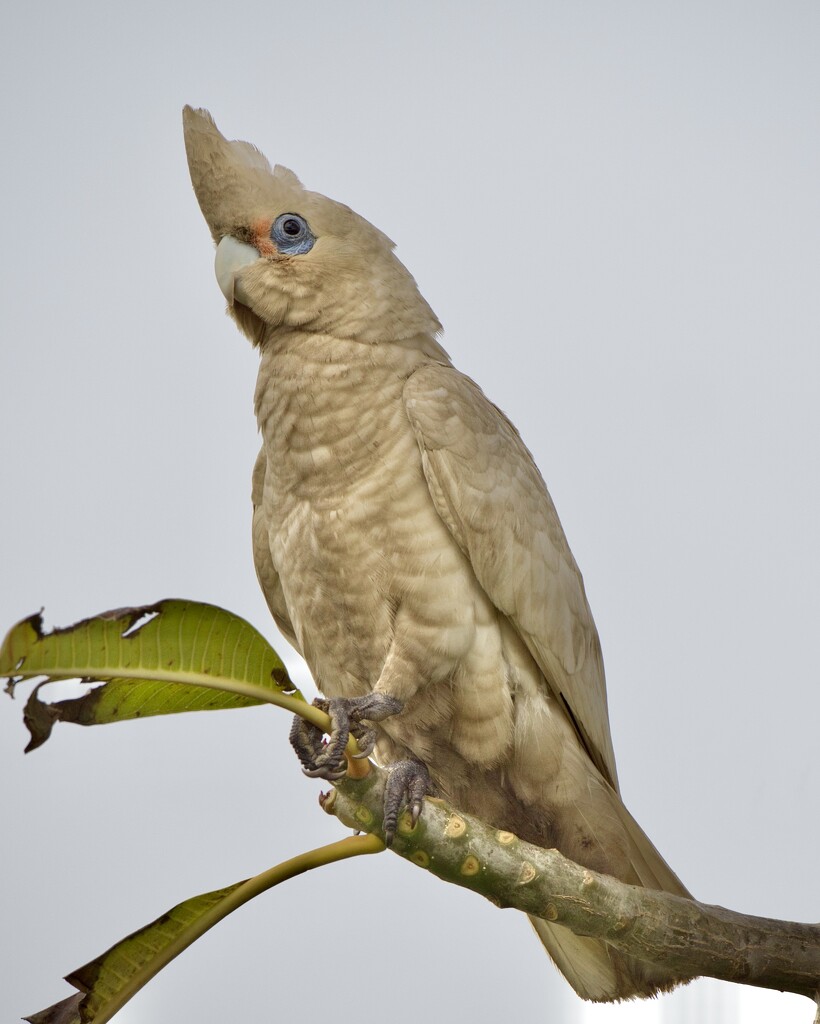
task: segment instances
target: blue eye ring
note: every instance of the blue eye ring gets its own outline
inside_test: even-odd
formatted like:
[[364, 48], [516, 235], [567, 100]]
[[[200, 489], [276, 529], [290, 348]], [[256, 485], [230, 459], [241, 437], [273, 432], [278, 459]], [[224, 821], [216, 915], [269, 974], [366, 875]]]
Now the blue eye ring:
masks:
[[296, 213], [282, 213], [273, 223], [270, 230], [270, 238], [280, 253], [287, 255], [302, 255], [310, 251], [314, 245], [315, 239], [305, 219]]

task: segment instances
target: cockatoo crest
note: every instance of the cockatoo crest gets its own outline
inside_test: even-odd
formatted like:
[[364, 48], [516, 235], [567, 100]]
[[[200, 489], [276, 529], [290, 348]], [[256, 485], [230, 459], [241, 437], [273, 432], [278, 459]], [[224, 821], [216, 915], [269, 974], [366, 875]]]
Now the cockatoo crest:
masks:
[[[305, 189], [292, 171], [278, 165], [272, 169], [264, 154], [247, 142], [225, 140], [207, 111], [185, 107], [183, 114], [185, 142], [192, 182], [202, 212], [217, 246], [217, 274], [232, 315], [255, 344], [262, 344], [277, 329], [299, 328], [371, 344], [386, 342], [415, 343], [447, 359], [433, 338], [441, 325], [419, 292], [412, 276], [394, 255], [391, 239], [345, 205]], [[286, 227], [302, 226], [303, 239], [292, 246], [277, 226], [287, 214]]]

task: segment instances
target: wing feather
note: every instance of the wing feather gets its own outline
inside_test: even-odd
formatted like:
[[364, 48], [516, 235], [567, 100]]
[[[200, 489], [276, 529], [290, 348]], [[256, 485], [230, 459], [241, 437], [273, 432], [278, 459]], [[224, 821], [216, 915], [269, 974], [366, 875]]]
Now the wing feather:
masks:
[[554, 506], [539, 471], [514, 426], [473, 381], [446, 364], [427, 364], [410, 375], [404, 389], [405, 407], [421, 451], [425, 476], [436, 510], [471, 563], [477, 579], [495, 606], [511, 621], [533, 655], [555, 697], [563, 701], [593, 762], [617, 790], [617, 778], [609, 725], [604, 672], [598, 635], [585, 593], [582, 577], [570, 550]]

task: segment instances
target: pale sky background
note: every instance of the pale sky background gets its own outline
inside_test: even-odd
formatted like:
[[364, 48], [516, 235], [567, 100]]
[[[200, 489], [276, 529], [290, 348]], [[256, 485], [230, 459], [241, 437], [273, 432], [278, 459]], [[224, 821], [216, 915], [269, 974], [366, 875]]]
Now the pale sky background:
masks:
[[[1, 49], [4, 220], [0, 366], [0, 629], [45, 605], [48, 625], [63, 625], [104, 609], [176, 596], [216, 602], [246, 617], [273, 639], [307, 690], [305, 671], [277, 637], [251, 568], [249, 477], [258, 442], [252, 408], [257, 356], [224, 315], [208, 235], [189, 184], [179, 119], [184, 102], [209, 107], [227, 137], [249, 139], [315, 189], [349, 204], [389, 234], [445, 326], [446, 349], [515, 421], [543, 471], [583, 574], [604, 646], [615, 748], [626, 803], [697, 898], [742, 911], [798, 921], [820, 919], [818, 770], [820, 574], [820, 6], [816, 2], [340, 3], [79, 3], [6, 4]], [[47, 746], [23, 758], [22, 704], [0, 701], [2, 872], [0, 876], [0, 1019], [12, 1021], [71, 993], [60, 977], [182, 899], [232, 882], [344, 833], [315, 803], [320, 785], [302, 777], [287, 744], [288, 718], [270, 709], [173, 717], [94, 729], [59, 728]], [[311, 1020], [348, 1011], [385, 1021], [742, 1022], [810, 1022], [808, 1000], [704, 982], [646, 1006], [583, 1007], [551, 966], [525, 922], [385, 854], [306, 875], [244, 908], [185, 953], [115, 1018], [121, 1023]]]

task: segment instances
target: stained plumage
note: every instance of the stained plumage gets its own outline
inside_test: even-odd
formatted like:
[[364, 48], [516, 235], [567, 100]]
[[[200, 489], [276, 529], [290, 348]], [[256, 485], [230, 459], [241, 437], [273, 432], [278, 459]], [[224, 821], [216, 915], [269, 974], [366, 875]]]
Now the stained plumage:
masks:
[[[544, 482], [515, 428], [472, 381], [457, 371], [436, 339], [441, 327], [385, 235], [347, 207], [303, 188], [293, 172], [269, 164], [249, 143], [225, 141], [206, 112], [184, 109], [186, 149], [196, 195], [217, 247], [217, 276], [236, 323], [260, 350], [255, 407], [263, 444], [253, 475], [253, 550], [259, 580], [277, 625], [305, 658], [323, 695], [356, 701], [395, 698], [401, 710], [377, 722], [377, 754], [382, 763], [425, 764], [435, 789], [456, 805], [497, 826], [628, 882], [689, 895], [621, 803], [610, 734], [601, 649], [581, 577]], [[552, 957], [581, 997], [600, 1000], [652, 993], [677, 981], [660, 968], [625, 958], [603, 942], [582, 938], [553, 923], [532, 921]]]

